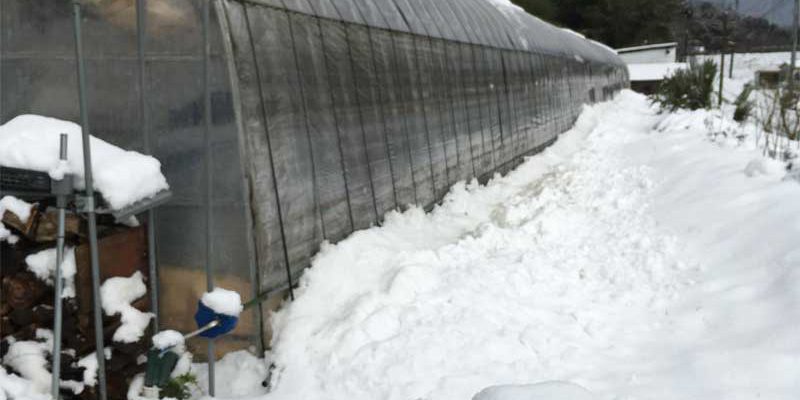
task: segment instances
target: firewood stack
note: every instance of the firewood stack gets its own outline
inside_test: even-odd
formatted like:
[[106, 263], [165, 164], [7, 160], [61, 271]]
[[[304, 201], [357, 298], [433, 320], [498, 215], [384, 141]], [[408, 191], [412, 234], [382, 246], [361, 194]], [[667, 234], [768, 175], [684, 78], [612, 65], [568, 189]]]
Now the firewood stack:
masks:
[[[13, 245], [6, 242], [0, 243], [0, 278], [2, 285], [0, 308], [0, 361], [7, 354], [10, 341], [35, 341], [37, 329], [53, 330], [54, 302], [54, 290], [52, 284], [40, 279], [29, 270], [25, 260], [27, 256], [55, 247], [57, 227], [57, 211], [40, 204], [34, 206], [29, 219], [23, 224], [13, 213], [6, 211], [2, 217], [3, 224], [21, 239]], [[74, 247], [77, 271], [75, 277], [75, 297], [63, 300], [63, 320], [61, 380], [83, 382], [85, 368], [77, 366], [79, 360], [94, 353], [93, 298], [88, 242], [85, 221], [77, 214], [68, 213], [66, 226], [67, 246]], [[114, 277], [131, 277], [137, 270], [148, 280], [146, 232], [143, 227], [129, 227], [117, 224], [112, 219], [100, 218], [98, 222], [99, 261], [102, 280]], [[121, 323], [119, 315], [109, 317], [104, 315], [103, 327], [106, 349], [111, 348], [111, 358], [106, 361], [109, 399], [125, 399], [129, 381], [138, 373], [145, 370], [140, 358], [145, 355], [150, 344], [149, 335], [144, 335], [137, 343], [121, 343], [112, 341], [112, 336]], [[61, 393], [65, 399], [77, 398], [91, 400], [95, 398], [95, 387], [87, 387], [77, 395], [70, 389], [62, 388]], [[142, 311], [150, 311], [149, 297], [145, 295], [131, 305]]]

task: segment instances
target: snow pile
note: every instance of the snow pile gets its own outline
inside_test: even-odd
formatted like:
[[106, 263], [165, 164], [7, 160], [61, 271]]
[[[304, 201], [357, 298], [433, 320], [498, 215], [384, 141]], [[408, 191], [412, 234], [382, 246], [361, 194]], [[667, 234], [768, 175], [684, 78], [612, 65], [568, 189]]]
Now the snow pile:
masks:
[[8, 351], [3, 358], [3, 364], [7, 366], [31, 383], [31, 388], [33, 392], [43, 394], [49, 393], [52, 376], [49, 370], [49, 364], [46, 357], [50, 349], [46, 342], [34, 341], [18, 341], [10, 344]]
[[[16, 341], [10, 338], [8, 351], [2, 360], [4, 365], [8, 367], [18, 375], [9, 375], [4, 368], [0, 367], [0, 399], [21, 400], [36, 400], [49, 398], [52, 377], [49, 359], [53, 345], [53, 332], [45, 329], [36, 329], [36, 340], [24, 341]], [[85, 386], [83, 382], [67, 380], [60, 380], [60, 387], [72, 390], [75, 395], [83, 392]]]
[[[687, 399], [692, 398], [796, 399], [800, 324], [800, 256], [797, 246], [800, 229], [800, 187], [750, 144], [750, 138], [715, 137], [715, 128], [735, 128], [718, 113], [705, 111], [658, 114], [645, 98], [626, 90], [613, 102], [586, 109], [575, 128], [542, 154], [528, 160], [515, 171], [482, 187], [474, 183], [456, 185], [441, 206], [428, 215], [417, 209], [389, 215], [384, 226], [358, 232], [335, 246], [326, 244], [302, 279], [295, 302], [275, 315], [272, 360], [276, 365], [267, 399], [467, 399], [491, 385], [556, 380], [575, 382], [601, 398]], [[516, 389], [489, 389], [481, 395], [518, 394]], [[758, 173], [746, 175], [750, 163]]]
[[160, 350], [164, 350], [172, 348], [182, 348], [184, 344], [184, 336], [179, 332], [172, 330], [165, 330], [160, 332], [152, 337], [152, 342], [154, 347]]
[[[60, 179], [66, 172], [76, 176], [76, 186], [83, 188], [83, 159], [81, 127], [74, 123], [36, 115], [21, 115], [0, 126], [0, 165], [5, 166], [47, 172], [55, 179]], [[94, 183], [97, 189], [113, 209], [120, 209], [137, 201], [148, 198], [169, 187], [161, 171], [161, 163], [154, 158], [131, 151], [125, 151], [93, 136], [91, 140]], [[68, 133], [68, 161], [65, 166], [59, 159], [60, 133]]]
[[38, 392], [31, 381], [14, 374], [10, 374], [0, 365], [0, 400], [50, 400], [51, 398], [48, 391], [47, 394]]
[[[52, 248], [29, 255], [25, 259], [28, 269], [36, 275], [40, 279], [44, 281], [49, 285], [53, 285], [56, 272], [57, 256], [57, 250]], [[65, 248], [64, 260], [61, 267], [64, 284], [62, 298], [73, 298], [75, 295], [75, 286], [74, 279], [77, 269], [76, 265], [74, 248]]]
[[623, 131], [641, 132], [653, 123], [632, 118], [641, 107], [637, 96], [628, 93], [618, 102], [587, 108], [573, 130], [543, 154], [533, 158], [505, 177], [493, 179], [487, 186], [459, 183], [430, 215], [418, 209], [388, 215], [383, 227], [358, 232], [335, 246], [326, 246], [305, 274], [295, 302], [275, 316], [274, 361], [278, 367], [272, 379], [273, 399], [468, 399], [483, 388], [499, 383], [529, 383], [533, 380], [564, 379], [582, 370], [603, 371], [601, 359], [609, 360], [630, 351], [629, 345], [612, 346], [619, 338], [647, 336], [654, 326], [639, 321], [664, 313], [667, 302], [689, 284], [690, 264], [678, 258], [674, 238], [658, 233], [656, 223], [648, 214], [649, 195], [653, 187], [647, 167], [623, 165], [618, 158], [610, 157], [607, 149]]
[[[265, 394], [267, 389], [261, 384], [268, 377], [269, 370], [264, 360], [260, 359], [245, 351], [235, 351], [226, 355], [215, 363], [216, 385], [216, 396], [220, 398], [241, 397], [253, 397]], [[208, 372], [207, 364], [193, 364], [192, 369], [196, 374], [202, 390], [207, 393]]]
[[566, 382], [546, 382], [532, 385], [520, 385], [498, 386], [490, 387], [483, 390], [474, 396], [472, 400], [595, 400], [591, 393], [585, 389], [577, 385]]
[[221, 288], [216, 288], [209, 292], [204, 293], [201, 299], [202, 303], [218, 314], [228, 315], [229, 316], [238, 317], [243, 309], [243, 305], [240, 296], [237, 292]]
[[[88, 386], [95, 386], [97, 383], [97, 376], [98, 364], [96, 354], [96, 352], [94, 352], [80, 359], [77, 363], [78, 366], [84, 368], [83, 379], [83, 383]], [[106, 360], [111, 360], [111, 348], [104, 348], [104, 355]]]
[[137, 271], [130, 277], [113, 277], [104, 281], [100, 289], [103, 309], [109, 317], [120, 313], [122, 325], [114, 332], [113, 341], [125, 343], [133, 343], [138, 341], [142, 336], [153, 314], [143, 312], [133, 307], [131, 303], [145, 295], [147, 290], [141, 273]]
[[12, 196], [5, 196], [0, 199], [0, 242], [8, 240], [10, 244], [15, 244], [19, 238], [14, 235], [6, 228], [2, 222], [3, 215], [8, 211], [16, 215], [16, 216], [21, 222], [26, 223], [31, 214], [32, 205]]

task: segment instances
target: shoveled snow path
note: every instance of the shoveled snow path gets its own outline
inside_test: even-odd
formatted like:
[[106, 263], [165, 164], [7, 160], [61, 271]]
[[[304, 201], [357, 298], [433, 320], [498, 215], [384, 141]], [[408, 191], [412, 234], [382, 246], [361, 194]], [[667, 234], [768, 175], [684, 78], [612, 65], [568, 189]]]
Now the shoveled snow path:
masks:
[[389, 216], [383, 227], [362, 231], [335, 246], [326, 246], [304, 277], [297, 300], [276, 316], [272, 360], [277, 365], [268, 399], [469, 399], [486, 386], [564, 380], [581, 384], [602, 398], [659, 399], [718, 398], [790, 398], [798, 392], [798, 298], [800, 253], [792, 249], [800, 234], [800, 184], [780, 181], [779, 172], [749, 179], [743, 171], [756, 152], [721, 148], [707, 141], [701, 124], [654, 127], [665, 118], [655, 114], [643, 97], [625, 91], [616, 101], [587, 108], [574, 128], [543, 154], [532, 158], [508, 176], [495, 179], [485, 187], [457, 185], [439, 208], [427, 215], [417, 209]]

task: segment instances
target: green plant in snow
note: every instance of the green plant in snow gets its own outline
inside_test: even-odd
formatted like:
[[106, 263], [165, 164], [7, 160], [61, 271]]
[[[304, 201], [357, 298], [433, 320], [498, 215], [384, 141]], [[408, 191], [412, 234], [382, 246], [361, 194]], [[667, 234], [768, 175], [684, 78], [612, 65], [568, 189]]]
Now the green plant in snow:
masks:
[[744, 87], [741, 93], [737, 97], [735, 101], [735, 109], [733, 119], [738, 122], [743, 122], [747, 120], [750, 116], [753, 110], [754, 106], [753, 102], [750, 99], [753, 89], [751, 85], [747, 83]]
[[711, 108], [714, 82], [717, 72], [717, 66], [711, 59], [701, 63], [690, 63], [689, 68], [676, 71], [673, 75], [663, 80], [655, 94], [651, 96], [651, 100], [666, 110], [673, 111], [680, 109], [688, 109], [693, 110], [705, 108]]
[[180, 375], [171, 379], [162, 390], [161, 395], [162, 398], [171, 398], [179, 400], [188, 400], [192, 394], [192, 388], [197, 386], [197, 380], [196, 376], [190, 373], [185, 373], [187, 374]]

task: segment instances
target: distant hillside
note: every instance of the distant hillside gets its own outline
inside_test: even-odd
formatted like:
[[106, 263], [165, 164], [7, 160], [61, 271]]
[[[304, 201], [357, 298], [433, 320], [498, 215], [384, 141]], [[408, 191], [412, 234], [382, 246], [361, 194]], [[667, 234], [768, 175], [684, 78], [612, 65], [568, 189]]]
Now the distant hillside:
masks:
[[685, 45], [692, 43], [701, 45], [710, 51], [720, 50], [726, 40], [734, 40], [737, 49], [747, 51], [766, 48], [781, 49], [790, 45], [791, 34], [787, 29], [763, 17], [768, 14], [791, 19], [792, 0], [740, 0], [740, 14], [734, 15], [726, 8], [735, 4], [734, 0], [517, 0], [511, 0], [531, 13], [556, 24], [567, 27], [616, 48], [652, 43], [676, 41], [680, 44], [680, 53], [683, 54]]
[[[777, 25], [786, 27], [791, 26], [792, 21], [793, 3], [789, 0], [740, 0], [739, 11], [741, 14], [753, 17], [764, 18]], [[736, 0], [691, 0], [694, 4], [699, 4], [706, 1], [722, 7], [734, 6]]]

